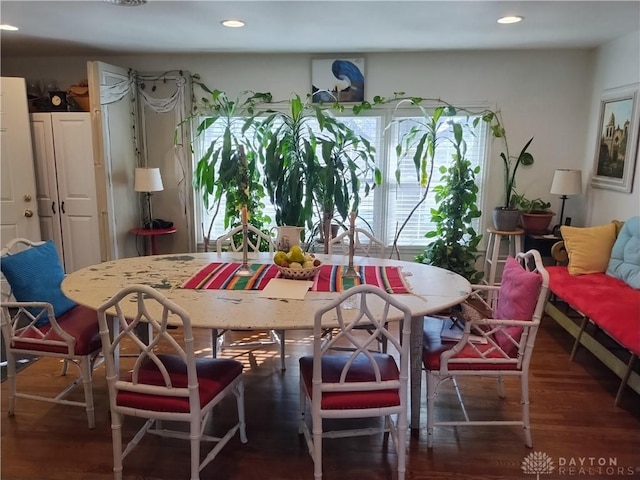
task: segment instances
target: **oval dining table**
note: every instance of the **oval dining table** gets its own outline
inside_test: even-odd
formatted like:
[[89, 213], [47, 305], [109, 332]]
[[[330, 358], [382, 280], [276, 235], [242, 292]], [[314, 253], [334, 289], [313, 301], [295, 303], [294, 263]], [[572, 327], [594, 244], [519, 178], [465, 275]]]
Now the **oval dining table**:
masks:
[[[186, 309], [190, 315], [192, 326], [197, 328], [227, 330], [267, 330], [313, 329], [315, 311], [337, 297], [340, 292], [308, 291], [303, 299], [264, 298], [258, 290], [198, 289], [182, 287], [202, 269], [214, 263], [242, 263], [242, 252], [207, 252], [148, 256], [124, 258], [86, 267], [67, 275], [62, 284], [62, 289], [66, 296], [81, 305], [96, 309], [126, 285], [135, 284], [149, 285], [159, 290], [169, 299]], [[469, 282], [461, 276], [445, 269], [414, 262], [366, 257], [354, 257], [354, 266], [371, 265], [385, 267], [397, 267], [410, 293], [393, 294], [410, 308], [412, 313], [411, 338], [411, 402], [410, 423], [411, 429], [420, 429], [422, 333], [424, 316], [440, 312], [465, 300], [472, 290]], [[341, 255], [315, 255], [326, 265], [348, 265], [348, 257]], [[248, 264], [272, 264], [272, 256], [267, 253], [249, 253]], [[133, 301], [129, 307], [131, 312], [124, 311], [125, 315], [135, 316], [136, 306]]]

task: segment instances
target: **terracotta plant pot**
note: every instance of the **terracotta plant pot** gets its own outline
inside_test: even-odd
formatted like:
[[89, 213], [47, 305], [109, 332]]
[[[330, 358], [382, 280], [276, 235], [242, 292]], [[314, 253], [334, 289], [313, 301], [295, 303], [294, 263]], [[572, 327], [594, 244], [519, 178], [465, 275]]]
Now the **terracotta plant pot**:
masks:
[[547, 233], [549, 225], [555, 213], [553, 212], [539, 212], [533, 211], [528, 213], [521, 213], [521, 225], [528, 233], [537, 234], [543, 234]]

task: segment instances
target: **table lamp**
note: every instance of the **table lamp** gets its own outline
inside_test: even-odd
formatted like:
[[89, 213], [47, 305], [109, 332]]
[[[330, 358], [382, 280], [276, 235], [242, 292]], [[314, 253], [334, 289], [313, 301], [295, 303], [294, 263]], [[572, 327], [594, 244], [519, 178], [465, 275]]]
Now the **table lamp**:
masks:
[[557, 169], [554, 174], [552, 183], [550, 193], [560, 195], [562, 200], [561, 212], [558, 225], [554, 226], [553, 231], [556, 234], [564, 221], [564, 212], [565, 202], [569, 195], [582, 194], [582, 179], [581, 170], [561, 169]]
[[141, 192], [145, 193], [146, 199], [146, 204], [148, 216], [144, 222], [144, 227], [149, 229], [153, 228], [153, 221], [151, 203], [151, 192], [163, 191], [163, 184], [159, 168], [135, 168], [134, 185], [135, 192]]

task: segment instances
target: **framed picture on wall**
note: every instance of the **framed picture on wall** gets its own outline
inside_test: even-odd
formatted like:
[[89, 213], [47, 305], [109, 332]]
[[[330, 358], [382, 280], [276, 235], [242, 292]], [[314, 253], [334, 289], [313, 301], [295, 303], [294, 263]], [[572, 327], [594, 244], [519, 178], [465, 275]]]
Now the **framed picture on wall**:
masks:
[[364, 58], [352, 58], [346, 59], [335, 58], [331, 59], [312, 59], [312, 102], [316, 103], [321, 102], [333, 103], [334, 102], [364, 102], [365, 74], [364, 66], [365, 62]]
[[639, 110], [638, 101], [638, 84], [631, 87], [614, 89], [606, 91], [601, 100], [596, 143], [593, 173], [591, 183], [593, 187], [614, 190], [627, 193], [631, 192], [635, 167], [637, 163], [638, 151]]

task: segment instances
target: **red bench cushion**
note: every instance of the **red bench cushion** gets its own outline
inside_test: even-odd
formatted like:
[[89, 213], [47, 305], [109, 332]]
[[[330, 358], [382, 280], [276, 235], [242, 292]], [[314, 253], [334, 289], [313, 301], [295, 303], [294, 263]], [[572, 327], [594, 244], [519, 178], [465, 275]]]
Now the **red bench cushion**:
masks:
[[633, 289], [620, 280], [603, 273], [594, 273], [577, 276], [570, 275], [566, 267], [562, 266], [551, 266], [546, 268], [550, 276], [550, 291], [590, 318], [609, 335], [621, 345], [636, 354], [640, 354], [640, 290]]

